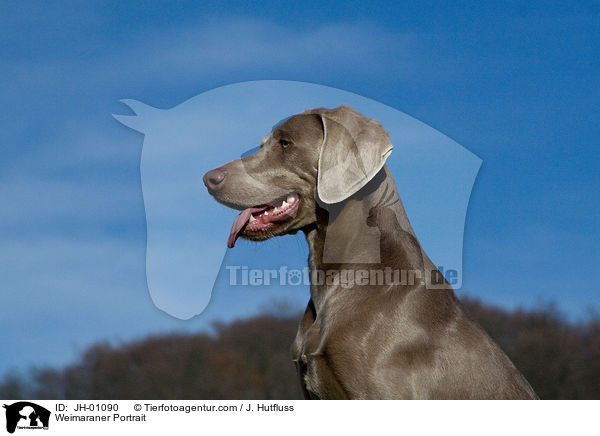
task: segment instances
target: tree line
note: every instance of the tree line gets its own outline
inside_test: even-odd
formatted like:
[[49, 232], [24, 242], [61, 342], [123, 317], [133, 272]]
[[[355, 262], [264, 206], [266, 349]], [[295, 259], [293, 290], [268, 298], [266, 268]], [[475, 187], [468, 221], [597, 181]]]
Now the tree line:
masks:
[[[301, 399], [294, 367], [289, 356], [290, 345], [296, 333], [299, 317], [267, 313], [248, 319], [216, 324], [213, 333], [166, 334], [116, 346], [108, 343], [98, 343], [87, 348], [75, 362], [63, 368], [32, 368], [25, 374], [8, 374], [0, 382], [0, 398], [16, 399]], [[467, 311], [499, 344], [525, 376], [542, 399], [600, 399], [600, 317], [596, 315], [580, 322], [567, 322], [553, 306], [511, 311], [485, 304], [473, 299], [462, 299]]]

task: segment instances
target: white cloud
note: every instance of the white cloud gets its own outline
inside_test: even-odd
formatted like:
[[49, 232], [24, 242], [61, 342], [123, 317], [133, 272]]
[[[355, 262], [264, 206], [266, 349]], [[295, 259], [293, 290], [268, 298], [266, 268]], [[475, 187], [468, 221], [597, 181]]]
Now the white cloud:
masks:
[[[125, 202], [139, 197], [141, 205], [141, 196], [138, 185], [107, 180], [100, 183], [96, 180], [89, 181], [82, 178], [68, 181], [57, 178], [35, 178], [31, 176], [16, 176], [0, 183], [0, 196], [2, 203], [0, 210], [0, 229], [37, 228], [45, 232], [52, 232], [57, 224], [91, 225], [119, 221], [128, 221], [139, 217], [140, 208]], [[31, 235], [8, 234], [2, 239], [12, 239], [21, 236], [28, 239]]]
[[159, 33], [140, 33], [130, 38], [128, 42], [98, 56], [61, 59], [57, 58], [37, 60], [33, 69], [30, 61], [18, 60], [7, 62], [4, 68], [8, 75], [23, 81], [39, 84], [53, 84], [69, 75], [69, 88], [76, 92], [83, 87], [88, 88], [100, 85], [104, 88], [117, 84], [159, 83], [182, 77], [195, 80], [209, 77], [214, 79], [216, 74], [242, 69], [250, 73], [261, 73], [262, 78], [271, 71], [286, 71], [291, 74], [331, 70], [340, 71], [347, 68], [364, 72], [372, 76], [379, 73], [389, 73], [389, 62], [403, 65], [403, 70], [408, 70], [417, 58], [416, 36], [386, 30], [373, 24], [333, 23], [307, 30], [267, 21], [258, 21], [254, 19], [229, 19], [210, 24], [199, 23], [193, 27], [181, 29], [169, 29]]

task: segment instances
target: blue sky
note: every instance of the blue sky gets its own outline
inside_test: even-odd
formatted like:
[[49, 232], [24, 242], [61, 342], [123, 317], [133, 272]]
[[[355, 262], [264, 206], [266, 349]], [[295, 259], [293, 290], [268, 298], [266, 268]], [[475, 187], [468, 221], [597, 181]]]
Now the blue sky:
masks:
[[[484, 160], [470, 202], [465, 233], [463, 292], [509, 308], [553, 300], [572, 319], [584, 316], [589, 306], [600, 307], [600, 298], [594, 278], [598, 271], [599, 162], [600, 2], [511, 3], [491, 4], [421, 2], [417, 5], [303, 2], [284, 7], [264, 1], [259, 10], [250, 6], [204, 2], [84, 3], [4, 2], [0, 8], [0, 93], [2, 100], [0, 123], [0, 297], [3, 358], [0, 370], [66, 362], [92, 341], [103, 339], [118, 342], [161, 331], [203, 329], [213, 320], [254, 314], [275, 297], [299, 307], [306, 298], [304, 292], [282, 296], [273, 290], [215, 292], [211, 313], [187, 322], [175, 320], [153, 306], [146, 288], [145, 269], [146, 228], [139, 169], [143, 137], [113, 120], [111, 113], [127, 113], [119, 99], [131, 98], [165, 109], [215, 87], [248, 80], [280, 79], [310, 82], [343, 89], [380, 102], [404, 112], [442, 132]], [[294, 242], [297, 252], [304, 257], [306, 247]]]

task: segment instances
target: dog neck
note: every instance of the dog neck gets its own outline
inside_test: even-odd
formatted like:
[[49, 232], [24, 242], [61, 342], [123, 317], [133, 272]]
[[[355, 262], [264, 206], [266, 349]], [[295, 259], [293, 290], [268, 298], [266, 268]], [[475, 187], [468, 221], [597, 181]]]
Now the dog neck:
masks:
[[[423, 251], [411, 226], [400, 198], [394, 181], [388, 169], [386, 166], [360, 191], [342, 203], [331, 205], [320, 204], [317, 210], [317, 220], [315, 224], [304, 230], [309, 247], [309, 267], [311, 283], [311, 296], [317, 310], [333, 293], [350, 292], [356, 295], [366, 291], [371, 292], [376, 291], [387, 292], [393, 287], [395, 292], [405, 293], [422, 286], [437, 269]], [[367, 279], [371, 285], [374, 278], [378, 282], [376, 286], [363, 286]], [[356, 283], [361, 280], [363, 284]]]

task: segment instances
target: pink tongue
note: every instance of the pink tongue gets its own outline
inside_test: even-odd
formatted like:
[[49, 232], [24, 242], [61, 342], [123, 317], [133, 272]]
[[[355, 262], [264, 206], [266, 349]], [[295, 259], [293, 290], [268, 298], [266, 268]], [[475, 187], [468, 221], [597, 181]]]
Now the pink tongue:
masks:
[[245, 226], [248, 222], [252, 213], [264, 211], [267, 207], [256, 207], [246, 209], [237, 216], [234, 221], [228, 238], [227, 245], [229, 248], [233, 248], [237, 239]]

